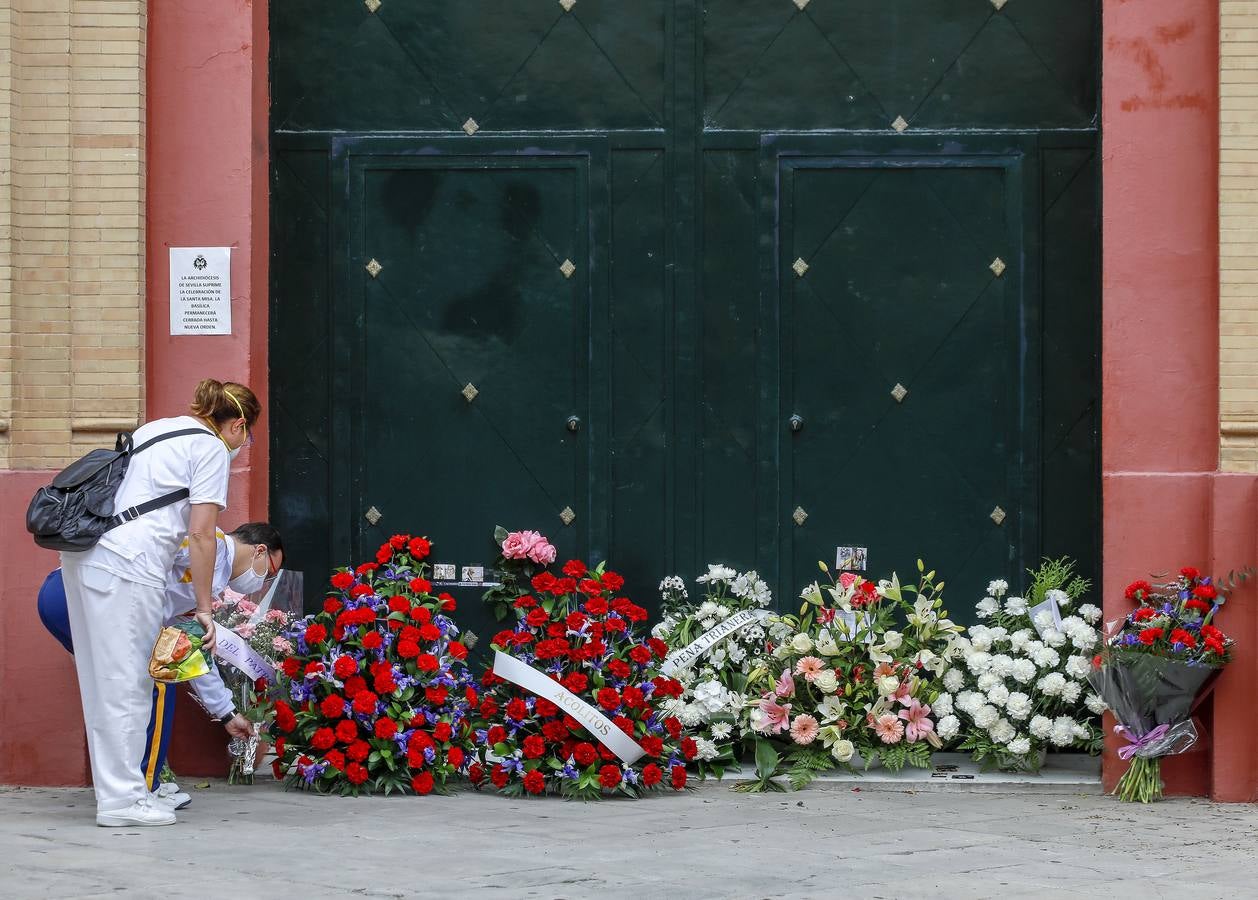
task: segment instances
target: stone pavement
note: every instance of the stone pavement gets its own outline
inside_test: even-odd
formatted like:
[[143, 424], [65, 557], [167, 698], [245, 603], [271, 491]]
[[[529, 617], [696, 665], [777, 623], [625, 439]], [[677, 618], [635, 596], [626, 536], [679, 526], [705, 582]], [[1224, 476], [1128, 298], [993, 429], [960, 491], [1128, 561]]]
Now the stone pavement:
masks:
[[194, 801], [175, 827], [148, 829], [95, 828], [89, 790], [0, 788], [0, 897], [230, 898], [435, 897], [554, 898], [1011, 898], [1016, 897], [1199, 898], [1258, 896], [1258, 805], [1214, 805], [1202, 800], [1171, 800], [1146, 808], [1122, 805], [1092, 789], [1074, 793], [1044, 792], [1032, 786], [1003, 792], [912, 790], [896, 785], [822, 784], [798, 793], [745, 796], [711, 782], [686, 795], [586, 804], [553, 799], [522, 801], [461, 791], [449, 797], [342, 799], [287, 792], [270, 781], [236, 788], [216, 781], [193, 791]]

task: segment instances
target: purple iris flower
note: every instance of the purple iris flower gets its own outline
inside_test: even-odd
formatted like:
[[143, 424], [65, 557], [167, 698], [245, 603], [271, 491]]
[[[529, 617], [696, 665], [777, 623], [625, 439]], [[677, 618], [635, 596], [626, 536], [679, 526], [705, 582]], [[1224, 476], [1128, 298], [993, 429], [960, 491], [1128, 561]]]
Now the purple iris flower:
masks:
[[638, 783], [638, 773], [631, 767], [626, 767], [623, 772], [623, 779], [626, 784], [635, 785]]
[[576, 780], [579, 778], [579, 774], [576, 768], [569, 761], [560, 772], [560, 777], [572, 780]]

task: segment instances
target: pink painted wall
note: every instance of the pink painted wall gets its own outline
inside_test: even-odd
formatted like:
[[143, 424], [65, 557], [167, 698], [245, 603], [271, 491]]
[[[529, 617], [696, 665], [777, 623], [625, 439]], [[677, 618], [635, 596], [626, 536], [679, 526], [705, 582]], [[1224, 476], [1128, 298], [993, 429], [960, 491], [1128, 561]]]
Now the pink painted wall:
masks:
[[[267, 515], [267, 362], [268, 289], [267, 24], [266, 2], [205, 3], [182, 0], [150, 4], [147, 61], [148, 119], [147, 173], [148, 221], [147, 413], [150, 419], [185, 412], [196, 383], [206, 376], [248, 384], [265, 408], [252, 446], [236, 458], [224, 521], [229, 526]], [[233, 334], [227, 336], [169, 336], [169, 250], [170, 246], [231, 246]], [[180, 773], [205, 774], [225, 771], [224, 733], [190, 704], [180, 701], [171, 766]]]
[[46, 575], [59, 564], [57, 554], [34, 547], [25, 527], [25, 511], [30, 498], [53, 474], [45, 471], [0, 472], [0, 714], [0, 783], [78, 785], [87, 783], [88, 771], [85, 735], [72, 657], [42, 628], [36, 613], [36, 594]]
[[[1129, 580], [1191, 564], [1216, 573], [1258, 561], [1255, 478], [1218, 474], [1218, 19], [1216, 0], [1106, 0], [1104, 7], [1103, 114], [1103, 387], [1104, 591], [1107, 619], [1127, 612], [1122, 590]], [[1252, 749], [1258, 733], [1245, 716], [1211, 714], [1247, 697], [1258, 679], [1258, 615], [1252, 588], [1239, 592], [1219, 621], [1243, 643], [1202, 714], [1214, 735], [1199, 751], [1165, 762], [1168, 790], [1231, 800], [1258, 799], [1258, 769]], [[1123, 771], [1111, 747], [1105, 761], [1105, 782], [1111, 787]]]

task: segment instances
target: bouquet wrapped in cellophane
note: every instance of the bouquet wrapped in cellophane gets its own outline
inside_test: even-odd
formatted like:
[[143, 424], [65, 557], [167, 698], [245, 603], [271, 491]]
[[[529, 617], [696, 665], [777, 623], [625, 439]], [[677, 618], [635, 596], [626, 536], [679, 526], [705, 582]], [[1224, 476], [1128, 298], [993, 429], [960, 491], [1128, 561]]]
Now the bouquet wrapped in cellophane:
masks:
[[249, 595], [243, 595], [227, 590], [214, 605], [214, 616], [220, 630], [218, 655], [229, 664], [218, 667], [223, 682], [232, 695], [237, 711], [251, 723], [254, 732], [247, 738], [233, 738], [228, 747], [231, 757], [229, 784], [252, 784], [261, 737], [273, 714], [269, 690], [275, 682], [274, 671], [278, 660], [292, 653], [294, 648], [283, 633], [302, 613], [303, 573], [281, 570], [261, 590]]
[[148, 668], [150, 677], [157, 681], [172, 683], [186, 681], [202, 676], [210, 671], [209, 655], [202, 648], [204, 631], [199, 624], [190, 621], [166, 626], [159, 633], [151, 654]]
[[1198, 732], [1190, 714], [1203, 688], [1230, 659], [1233, 641], [1211, 623], [1224, 600], [1217, 585], [1193, 567], [1184, 567], [1174, 581], [1156, 585], [1140, 579], [1127, 587], [1125, 596], [1139, 605], [1120, 622], [1111, 623], [1102, 652], [1096, 656], [1089, 681], [1119, 720], [1114, 731], [1128, 742], [1118, 750], [1120, 758], [1133, 761], [1114, 792], [1121, 800], [1147, 802], [1162, 798], [1161, 757], [1185, 752], [1198, 742]]

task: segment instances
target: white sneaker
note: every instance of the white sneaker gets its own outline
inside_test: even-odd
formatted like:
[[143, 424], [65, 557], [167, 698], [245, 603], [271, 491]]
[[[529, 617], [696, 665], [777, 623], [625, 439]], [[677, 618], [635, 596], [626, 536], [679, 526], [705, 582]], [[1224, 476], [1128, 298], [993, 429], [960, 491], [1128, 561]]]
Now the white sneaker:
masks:
[[156, 792], [150, 794], [156, 799], [169, 805], [176, 810], [183, 809], [190, 805], [192, 797], [187, 793], [180, 791], [178, 786], [175, 782], [160, 783]]
[[176, 820], [173, 809], [164, 804], [154, 804], [147, 795], [124, 809], [96, 813], [96, 822], [97, 826], [106, 827], [158, 826], [175, 824]]

